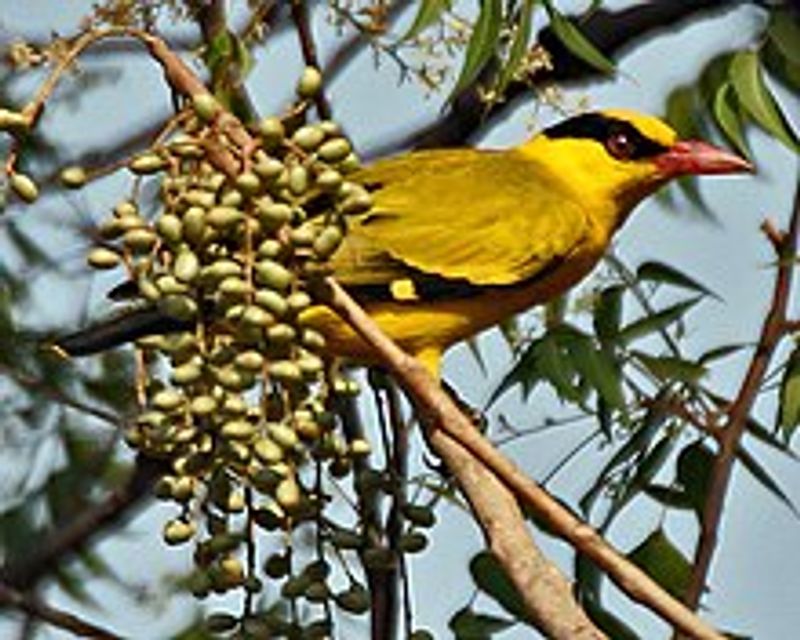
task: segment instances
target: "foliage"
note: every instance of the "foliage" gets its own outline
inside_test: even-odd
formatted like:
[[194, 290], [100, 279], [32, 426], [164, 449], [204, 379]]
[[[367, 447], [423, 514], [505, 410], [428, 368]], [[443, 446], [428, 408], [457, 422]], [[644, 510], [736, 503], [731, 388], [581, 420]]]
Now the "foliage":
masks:
[[[327, 377], [309, 335], [302, 344], [290, 313], [285, 324], [293, 335], [282, 347], [252, 339], [248, 331], [258, 324], [234, 291], [218, 302], [228, 315], [225, 326], [205, 326], [217, 342], [197, 349], [165, 340], [139, 344], [138, 358], [150, 366], [134, 370], [129, 352], [107, 354], [86, 364], [64, 361], [44, 346], [58, 329], [86, 313], [78, 293], [94, 276], [64, 259], [64, 245], [94, 245], [89, 261], [96, 267], [124, 267], [139, 287], [194, 318], [222, 278], [210, 277], [207, 290], [193, 282], [220, 257], [194, 246], [192, 257], [181, 251], [188, 197], [200, 172], [208, 181], [221, 174], [221, 209], [255, 211], [258, 198], [272, 199], [250, 222], [220, 219], [219, 235], [230, 225], [259, 225], [249, 247], [235, 246], [229, 234], [220, 251], [239, 255], [276, 238], [269, 227], [287, 204], [299, 254], [260, 257], [272, 261], [265, 306], [290, 305], [279, 267], [289, 267], [295, 306], [305, 306], [315, 271], [334, 248], [319, 243], [323, 227], [305, 227], [305, 181], [343, 180], [357, 163], [338, 127], [324, 117], [328, 87], [346, 53], [301, 86], [284, 112], [250, 130], [270, 152], [249, 176], [224, 174], [214, 154], [238, 152], [230, 134], [213, 126], [222, 106], [254, 124], [245, 82], [260, 62], [273, 28], [294, 27], [307, 65], [318, 65], [301, 15], [263, 3], [239, 3], [244, 27], [228, 29], [224, 10], [214, 16], [195, 1], [129, 2], [109, 0], [94, 7], [86, 33], [108, 28], [169, 31], [169, 23], [200, 24], [207, 40], [191, 44], [208, 73], [214, 99], [181, 104], [143, 151], [137, 132], [104, 155], [71, 167], [77, 153], [61, 144], [37, 109], [20, 100], [15, 78], [62, 65], [77, 38], [13, 43], [0, 84], [8, 201], [0, 226], [0, 428], [10, 477], [1, 500], [0, 550], [2, 582], [31, 593], [52, 581], [77, 602], [96, 603], [99, 596], [85, 587], [87, 574], [137, 591], [117, 578], [113, 558], [102, 556], [90, 532], [64, 542], [81, 518], [124, 504], [102, 527], [107, 535], [124, 527], [128, 510], [145, 501], [153, 488], [177, 510], [162, 532], [171, 545], [194, 541], [194, 565], [174, 586], [201, 599], [233, 589], [241, 595], [241, 608], [203, 606], [203, 615], [174, 637], [205, 637], [210, 633], [323, 635], [376, 606], [381, 580], [403, 582], [407, 637], [426, 638], [413, 620], [407, 564], [410, 554], [424, 553], [440, 504], [460, 504], [449, 476], [438, 471], [408, 472], [408, 428], [395, 387], [375, 373], [369, 382], [381, 411], [365, 427], [353, 416], [354, 383]], [[699, 355], [686, 348], [685, 336], [715, 294], [686, 269], [652, 261], [631, 269], [611, 256], [590, 292], [544, 326], [514, 340], [514, 365], [497, 385], [491, 401], [518, 387], [534, 408], [539, 397], [555, 396], [563, 407], [564, 423], [575, 415], [592, 425], [592, 442], [602, 442], [605, 453], [593, 484], [573, 502], [582, 516], [606, 534], [622, 513], [646, 501], [659, 505], [666, 523], [676, 512], [688, 512], [706, 527], [714, 475], [737, 398], [722, 396], [712, 382], [728, 356], [752, 353], [749, 344], [706, 345]], [[439, 93], [454, 113], [465, 96], [477, 95], [482, 117], [502, 112], [507, 97], [544, 86], [558, 67], [538, 36], [555, 37], [572, 62], [610, 79], [621, 68], [590, 27], [601, 2], [581, 16], [568, 16], [554, 0], [421, 1], [399, 21], [391, 2], [330, 0], [323, 9], [351, 48], [371, 50], [398, 75]], [[765, 24], [746, 49], [721, 52], [666, 99], [666, 116], [683, 135], [717, 135], [748, 156], [753, 128], [797, 155], [800, 143], [781, 93], [800, 89], [800, 25], [789, 3], [760, 4]], [[457, 638], [489, 638], [530, 622], [511, 582], [492, 555], [481, 551], [468, 566], [476, 590], [502, 611], [487, 614], [473, 601], [453, 613], [449, 627]], [[120, 210], [99, 226], [62, 216], [57, 229], [44, 210], [19, 211], [20, 201], [38, 203], [66, 187], [107, 188], [106, 177], [123, 166], [135, 172], [123, 202], [136, 202], [136, 224], [125, 228]], [[800, 421], [800, 348], [778, 351], [780, 362], [756, 383], [775, 402], [774, 426], [747, 410], [745, 425], [748, 438], [792, 457], [791, 442]], [[626, 555], [678, 598], [689, 597], [696, 567], [661, 523]], [[206, 392], [210, 378], [175, 385], [176, 368], [193, 363], [212, 376], [236, 361], [227, 394], [240, 400], [239, 418], [214, 423], [220, 437], [196, 439], [193, 422], [159, 440], [160, 427], [177, 415], [203, 414], [202, 402], [234, 405]], [[600, 570], [576, 553], [576, 591], [592, 619], [615, 638], [638, 637], [605, 603]], [[114, 75], [82, 70], [78, 78], [61, 79], [66, 90], [46, 97], [49, 112], [83, 107], [92, 90], [112, 83]], [[743, 442], [732, 448], [735, 463], [789, 509], [795, 508], [782, 484]], [[71, 289], [70, 308], [59, 317], [42, 317], [38, 290]], [[345, 225], [340, 216], [361, 194], [348, 193], [322, 214], [331, 239]], [[242, 355], [266, 352], [287, 366], [241, 384], [243, 369], [262, 370], [263, 360]], [[123, 435], [159, 469], [145, 477], [121, 442]], [[273, 426], [254, 457], [250, 430], [265, 422]], [[242, 348], [228, 361], [205, 361], [205, 354], [234, 344]], [[347, 152], [319, 160], [319, 146], [340, 140]], [[780, 254], [776, 266], [795, 262], [795, 254]], [[365, 434], [379, 454], [366, 458]], [[683, 184], [686, 195], [699, 202], [694, 185]], [[179, 232], [170, 226], [178, 213], [184, 222]], [[527, 432], [506, 424], [514, 439]], [[78, 207], [94, 208], [96, 200], [87, 197]], [[29, 560], [53, 552], [42, 565]]]

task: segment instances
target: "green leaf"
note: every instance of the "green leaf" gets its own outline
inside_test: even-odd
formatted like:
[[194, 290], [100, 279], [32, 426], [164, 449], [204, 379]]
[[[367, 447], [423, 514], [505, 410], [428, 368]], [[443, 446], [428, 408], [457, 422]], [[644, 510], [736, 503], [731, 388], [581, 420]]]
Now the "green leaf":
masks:
[[702, 354], [698, 359], [698, 363], [704, 365], [724, 358], [738, 352], [746, 346], [742, 344], [733, 344], [713, 348]]
[[735, 90], [741, 105], [761, 127], [793, 151], [800, 152], [800, 142], [781, 110], [778, 104], [764, 80], [761, 69], [758, 54], [752, 51], [743, 51], [736, 54], [731, 63], [730, 72], [730, 81]]
[[622, 328], [619, 334], [619, 341], [624, 344], [628, 344], [638, 339], [663, 330], [683, 317], [687, 311], [699, 302], [702, 296], [697, 297], [676, 303], [652, 314], [634, 321]]
[[648, 447], [657, 434], [659, 429], [669, 415], [659, 406], [658, 400], [648, 408], [647, 412], [638, 427], [633, 431], [631, 436], [614, 454], [599, 473], [595, 482], [579, 501], [579, 505], [584, 515], [588, 515], [594, 503], [605, 489], [608, 478], [621, 466], [628, 463], [634, 456], [642, 454]]
[[665, 118], [682, 138], [693, 138], [704, 137], [697, 116], [698, 94], [695, 85], [683, 85], [672, 90], [666, 99], [665, 110]]
[[737, 449], [737, 458], [742, 464], [761, 485], [787, 506], [796, 517], [800, 517], [800, 514], [791, 500], [778, 484], [760, 463], [741, 445]]
[[768, 37], [770, 40], [786, 59], [796, 65], [800, 65], [800, 22], [797, 21], [796, 13], [791, 10], [773, 10], [771, 14], [770, 22], [767, 31]]
[[684, 382], [691, 385], [696, 385], [700, 379], [707, 373], [707, 369], [703, 365], [675, 356], [651, 356], [643, 352], [635, 351], [631, 354], [640, 362], [655, 376], [663, 382], [674, 380]]
[[499, 73], [499, 77], [497, 85], [497, 93], [502, 96], [516, 73], [528, 49], [530, 39], [533, 11], [537, 0], [523, 0], [514, 31], [513, 39], [509, 48], [507, 58]]
[[465, 607], [456, 612], [451, 618], [448, 624], [449, 628], [454, 634], [457, 640], [490, 640], [493, 634], [499, 633], [515, 625], [517, 621], [475, 612], [469, 608]]
[[612, 357], [604, 350], [595, 348], [593, 341], [589, 336], [576, 336], [575, 340], [571, 340], [568, 347], [572, 356], [572, 360], [578, 372], [613, 409], [624, 409], [625, 401], [621, 383], [621, 374], [617, 365]]
[[644, 493], [649, 497], [663, 505], [669, 508], [682, 509], [692, 509], [694, 506], [690, 497], [682, 490], [657, 484], [650, 484], [644, 487]]
[[550, 18], [550, 25], [558, 38], [571, 53], [599, 71], [606, 74], [612, 74], [616, 71], [615, 63], [611, 60], [590, 41], [583, 34], [573, 23], [556, 9], [551, 0], [545, 0], [544, 4]]
[[786, 454], [797, 461], [798, 457], [783, 438], [781, 438], [754, 419], [750, 417], [746, 423], [746, 427], [747, 433], [764, 444]]
[[583, 554], [576, 554], [574, 570], [576, 587], [581, 602], [593, 601], [598, 602], [601, 596], [601, 588], [604, 575], [602, 571], [598, 568], [596, 564]]
[[705, 444], [701, 439], [684, 448], [678, 456], [676, 463], [676, 480], [684, 489], [687, 497], [699, 518], [701, 518], [710, 484], [711, 474], [716, 456]]
[[606, 529], [625, 506], [648, 486], [667, 460], [674, 446], [675, 438], [670, 434], [665, 434], [647, 453], [637, 464], [632, 478], [624, 485], [624, 490], [615, 497], [609, 510], [604, 519], [600, 528], [601, 532]]
[[575, 371], [568, 354], [562, 347], [560, 339], [562, 332], [559, 328], [544, 335], [536, 346], [536, 360], [538, 372], [541, 378], [550, 383], [556, 391], [560, 398], [575, 402], [581, 401], [581, 396], [575, 383]]
[[723, 83], [715, 95], [712, 108], [716, 123], [727, 139], [738, 151], [746, 157], [750, 157], [749, 151], [743, 130], [743, 117], [736, 93], [730, 83]]
[[792, 438], [794, 432], [800, 423], [800, 347], [796, 347], [788, 358], [782, 379], [779, 393], [778, 424], [787, 442]]
[[465, 58], [460, 73], [450, 97], [452, 99], [472, 83], [495, 52], [502, 25], [502, 0], [481, 0], [481, 6], [479, 15], [472, 32], [465, 54]]
[[600, 292], [595, 304], [593, 318], [593, 324], [595, 332], [601, 343], [613, 342], [617, 336], [619, 331], [622, 315], [622, 311], [623, 307], [622, 302], [625, 289], [622, 285], [615, 285], [606, 288]]
[[602, 606], [596, 598], [587, 598], [581, 602], [586, 612], [595, 624], [613, 640], [640, 640], [639, 636], [624, 622], [618, 617]]
[[422, 0], [419, 4], [417, 12], [408, 30], [399, 38], [399, 42], [405, 42], [416, 37], [430, 26], [439, 20], [443, 12], [450, 9], [452, 0]]
[[527, 621], [528, 616], [522, 600], [519, 594], [502, 567], [493, 555], [485, 550], [475, 555], [471, 560], [469, 566], [470, 573], [476, 586], [482, 591], [493, 598], [501, 607], [516, 618]]
[[691, 582], [692, 570], [692, 565], [678, 548], [669, 539], [663, 530], [659, 528], [648, 536], [643, 542], [626, 555], [631, 561], [641, 568], [668, 592], [678, 599], [682, 599]]
[[715, 298], [720, 299], [716, 294], [707, 287], [695, 279], [676, 268], [663, 262], [655, 261], [648, 261], [641, 264], [638, 268], [636, 274], [637, 280], [653, 282], [659, 284], [668, 284], [673, 286], [698, 292]]

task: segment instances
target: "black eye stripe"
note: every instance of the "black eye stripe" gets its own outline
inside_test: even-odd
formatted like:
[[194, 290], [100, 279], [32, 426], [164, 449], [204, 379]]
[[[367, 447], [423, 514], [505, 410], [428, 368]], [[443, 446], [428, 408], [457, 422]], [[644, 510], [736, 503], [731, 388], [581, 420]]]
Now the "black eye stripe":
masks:
[[667, 147], [645, 136], [629, 122], [597, 113], [587, 113], [570, 118], [543, 131], [544, 135], [551, 139], [566, 138], [579, 138], [596, 140], [605, 146], [608, 140], [613, 136], [622, 134], [626, 136], [631, 147], [629, 159], [634, 160], [649, 158], [660, 154], [666, 151]]

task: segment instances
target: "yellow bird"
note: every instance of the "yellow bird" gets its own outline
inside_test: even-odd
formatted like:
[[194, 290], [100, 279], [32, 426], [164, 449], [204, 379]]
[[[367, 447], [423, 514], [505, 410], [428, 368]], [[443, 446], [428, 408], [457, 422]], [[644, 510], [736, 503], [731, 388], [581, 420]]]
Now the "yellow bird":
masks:
[[[410, 152], [378, 161], [351, 177], [372, 192], [374, 207], [363, 215], [348, 219], [346, 239], [332, 259], [334, 275], [387, 334], [437, 376], [445, 349], [531, 306], [551, 300], [577, 283], [592, 270], [636, 204], [670, 180], [683, 175], [734, 173], [753, 170], [746, 160], [701, 141], [680, 141], [674, 130], [657, 118], [621, 109], [581, 114], [548, 128], [518, 147], [502, 150], [453, 149]], [[182, 324], [148, 308], [60, 339], [59, 346], [72, 356], [93, 353], [145, 335], [182, 328]], [[324, 332], [332, 354], [364, 362], [373, 360], [371, 348], [328, 308], [316, 305], [305, 312], [302, 320]]]

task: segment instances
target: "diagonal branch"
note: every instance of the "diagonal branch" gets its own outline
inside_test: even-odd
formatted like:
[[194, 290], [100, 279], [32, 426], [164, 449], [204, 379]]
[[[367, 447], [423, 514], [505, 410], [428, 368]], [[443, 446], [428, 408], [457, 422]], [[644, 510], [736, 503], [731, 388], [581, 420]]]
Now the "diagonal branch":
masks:
[[761, 227], [778, 254], [778, 268], [773, 289], [772, 300], [761, 330], [761, 335], [738, 393], [728, 412], [728, 419], [719, 439], [719, 450], [712, 470], [708, 494], [702, 515], [700, 539], [696, 550], [691, 584], [685, 599], [688, 606], [697, 609], [705, 586], [716, 546], [719, 527], [739, 444], [746, 429], [751, 410], [760, 390], [770, 362], [780, 341], [786, 335], [789, 328], [786, 317], [788, 302], [795, 265], [800, 224], [800, 184], [799, 182], [787, 233], [780, 233], [767, 222]]
[[[441, 389], [422, 364], [406, 353], [380, 331], [375, 323], [334, 280], [328, 278], [329, 298], [327, 302], [376, 352], [416, 404], [428, 427], [429, 437], [447, 455], [449, 442], [453, 442], [471, 455], [489, 477], [494, 477], [519, 500], [532, 509], [556, 532], [605, 571], [614, 582], [635, 601], [645, 605], [682, 632], [699, 640], [724, 640], [722, 636], [605, 541], [594, 529], [573, 514], [488, 442]], [[503, 565], [523, 598], [534, 622], [550, 637], [575, 639], [575, 635], [555, 635], [563, 630], [552, 625], [566, 622], [562, 619], [554, 621], [534, 618], [538, 610], [536, 599], [543, 594], [529, 587], [537, 577], [531, 571], [532, 567], [520, 566], [515, 555], [509, 554], [506, 558], [510, 563]], [[507, 526], [519, 533], [508, 540], [518, 542], [529, 535], [519, 520], [519, 512], [507, 511], [495, 514], [481, 513], [477, 516], [486, 525], [485, 517], [496, 517], [500, 532]], [[471, 500], [476, 499], [481, 483], [475, 484], [466, 477], [463, 464], [450, 468], [457, 475], [463, 491], [469, 492]], [[569, 611], [575, 628], [582, 628], [585, 615], [574, 603], [562, 602]], [[487, 535], [497, 532], [487, 526], [484, 530]], [[555, 598], [557, 591], [548, 593], [549, 598]]]
[[47, 604], [30, 594], [20, 592], [0, 582], [0, 607], [13, 607], [19, 609], [34, 618], [41, 620], [61, 629], [68, 631], [77, 636], [91, 638], [99, 640], [117, 640], [122, 638], [113, 633], [80, 618], [73, 614], [51, 606]]
[[163, 463], [138, 456], [134, 473], [126, 484], [113, 492], [95, 506], [83, 510], [70, 521], [63, 524], [46, 539], [29, 555], [0, 568], [0, 580], [9, 587], [25, 591], [33, 587], [41, 580], [53, 572], [64, 559], [81, 551], [98, 535], [105, 534], [113, 526], [118, 526], [132, 517], [133, 509], [152, 495], [152, 487], [157, 478], [165, 471]]
[[[599, 71], [577, 58], [556, 38], [551, 29], [545, 28], [536, 38], [551, 55], [553, 67], [550, 71], [538, 73], [535, 77], [510, 83], [505, 93], [505, 101], [487, 105], [482, 96], [481, 79], [455, 99], [443, 115], [427, 126], [370, 150], [369, 157], [379, 157], [404, 148], [428, 148], [456, 146], [472, 138], [476, 132], [507, 115], [507, 111], [515, 106], [516, 100], [531, 95], [531, 85], [540, 86], [552, 83], [588, 81], [603, 77]], [[672, 0], [653, 0], [617, 11], [605, 10], [594, 11], [580, 26], [583, 33], [595, 46], [609, 56], [617, 55], [644, 43], [658, 34], [671, 31], [688, 20], [694, 20], [701, 16], [730, 11], [742, 4], [743, 0], [699, 0], [692, 2], [676, 2]]]

